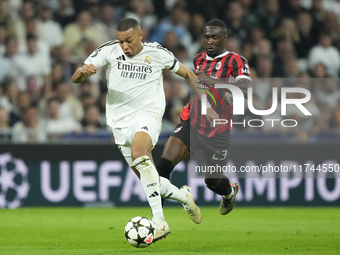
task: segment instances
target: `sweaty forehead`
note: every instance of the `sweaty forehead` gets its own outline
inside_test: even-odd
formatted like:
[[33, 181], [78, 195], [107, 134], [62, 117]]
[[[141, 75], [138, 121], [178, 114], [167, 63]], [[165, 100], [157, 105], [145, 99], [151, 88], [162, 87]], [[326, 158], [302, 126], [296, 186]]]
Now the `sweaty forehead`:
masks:
[[221, 28], [217, 26], [206, 26], [204, 29], [204, 35], [222, 35], [223, 33]]

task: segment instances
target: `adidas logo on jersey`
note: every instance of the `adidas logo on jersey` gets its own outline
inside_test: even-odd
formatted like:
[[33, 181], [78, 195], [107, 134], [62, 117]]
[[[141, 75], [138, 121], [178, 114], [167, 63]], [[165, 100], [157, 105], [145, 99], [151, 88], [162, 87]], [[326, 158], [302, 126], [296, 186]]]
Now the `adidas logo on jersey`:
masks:
[[143, 126], [143, 127], [140, 128], [146, 130], [148, 131], [148, 130], [147, 126]]
[[150, 198], [155, 197], [159, 195], [157, 191], [153, 192], [149, 197]]
[[125, 61], [126, 60], [124, 55], [122, 55], [119, 57], [115, 59], [120, 60], [124, 60]]

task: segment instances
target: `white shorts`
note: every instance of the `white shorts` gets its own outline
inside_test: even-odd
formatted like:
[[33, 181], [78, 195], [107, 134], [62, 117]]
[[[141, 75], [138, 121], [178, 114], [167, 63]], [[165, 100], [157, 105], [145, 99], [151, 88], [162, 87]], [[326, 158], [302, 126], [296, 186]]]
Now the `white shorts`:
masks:
[[161, 131], [161, 119], [155, 115], [151, 113], [143, 113], [141, 114], [136, 114], [130, 117], [129, 126], [122, 128], [112, 128], [113, 133], [115, 140], [115, 142], [118, 146], [121, 152], [125, 158], [129, 166], [133, 166], [132, 162], [131, 153], [131, 149], [133, 140], [135, 133], [140, 131], [148, 133], [151, 138], [153, 147], [158, 141], [159, 136]]

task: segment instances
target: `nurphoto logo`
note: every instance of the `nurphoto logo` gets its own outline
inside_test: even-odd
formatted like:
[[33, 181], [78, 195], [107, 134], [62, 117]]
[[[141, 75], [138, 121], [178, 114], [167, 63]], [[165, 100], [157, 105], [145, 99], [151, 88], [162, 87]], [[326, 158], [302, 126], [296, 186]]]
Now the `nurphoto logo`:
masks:
[[[311, 94], [309, 90], [303, 88], [293, 87], [281, 87], [281, 116], [287, 116], [287, 105], [295, 105], [304, 115], [309, 116], [313, 115], [302, 105], [311, 99]], [[216, 90], [217, 89], [227, 89], [231, 92], [233, 112], [234, 115], [244, 115], [245, 113], [244, 107], [245, 103], [244, 95], [241, 89], [234, 85], [230, 84], [215, 84], [214, 88], [208, 85], [204, 84], [203, 85], [209, 88], [215, 94], [221, 105], [222, 105], [222, 101]], [[250, 86], [247, 90], [248, 94], [247, 99], [248, 110], [255, 115], [260, 116], [267, 116], [275, 112], [278, 106], [278, 89], [274, 87], [272, 89], [272, 104], [269, 110], [261, 110], [255, 109], [253, 103], [253, 88]], [[279, 119], [265, 119], [251, 119], [247, 121], [249, 127], [262, 127], [265, 122], [271, 122], [272, 127], [274, 127], [274, 123], [281, 120]], [[202, 94], [201, 99], [201, 114], [206, 116], [207, 107], [207, 93], [212, 99], [217, 106], [217, 103], [213, 95], [207, 90], [203, 88], [199, 88], [206, 92], [206, 94]], [[231, 127], [236, 124], [246, 126], [246, 121], [244, 118], [243, 122], [233, 122], [233, 120], [223, 119], [215, 119], [213, 123], [213, 127], [230, 123]], [[299, 123], [294, 119], [283, 119], [280, 124], [284, 127], [295, 127]], [[291, 99], [286, 97], [288, 93], [300, 93], [304, 95], [304, 97]], [[254, 122], [260, 123], [254, 126]]]

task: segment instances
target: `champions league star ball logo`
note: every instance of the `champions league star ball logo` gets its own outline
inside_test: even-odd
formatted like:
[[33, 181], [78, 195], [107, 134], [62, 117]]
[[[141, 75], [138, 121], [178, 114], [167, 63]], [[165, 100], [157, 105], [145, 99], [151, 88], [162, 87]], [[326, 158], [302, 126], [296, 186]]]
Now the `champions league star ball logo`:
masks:
[[8, 153], [4, 154], [0, 154], [0, 208], [4, 208], [6, 207], [14, 209], [20, 207], [23, 199], [27, 198], [30, 187], [28, 180], [28, 169], [23, 160], [14, 158]]

